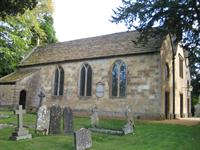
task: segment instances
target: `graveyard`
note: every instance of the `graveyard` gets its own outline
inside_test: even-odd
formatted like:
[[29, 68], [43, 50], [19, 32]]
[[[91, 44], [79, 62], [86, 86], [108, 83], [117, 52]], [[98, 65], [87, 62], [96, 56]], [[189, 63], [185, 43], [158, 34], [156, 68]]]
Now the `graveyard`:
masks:
[[[183, 125], [177, 125], [163, 124], [139, 120], [135, 120], [135, 126], [133, 134], [121, 135], [114, 135], [103, 133], [91, 132], [92, 147], [88, 149], [95, 150], [116, 150], [121, 149], [126, 150], [130, 150], [134, 149], [143, 150], [169, 149], [184, 150], [195, 150], [199, 149], [200, 145], [200, 125], [187, 126]], [[17, 116], [11, 111], [0, 111], [1, 116], [0, 119], [0, 149], [5, 150], [13, 150], [11, 149], [20, 150], [31, 150], [35, 149], [40, 150], [46, 149], [51, 150], [59, 149], [60, 150], [75, 150], [74, 139], [74, 135], [70, 131], [66, 131], [61, 127], [65, 126], [63, 122], [64, 120], [60, 123], [61, 129], [60, 131], [56, 131], [55, 130], [56, 134], [51, 134], [52, 132], [48, 135], [38, 132], [40, 133], [35, 132], [37, 119], [37, 113], [28, 113], [24, 114], [23, 121], [23, 127], [27, 129], [32, 136], [32, 138], [23, 140], [15, 141], [8, 139], [18, 125]], [[126, 122], [126, 120], [120, 119], [99, 119], [98, 127], [101, 128], [116, 130], [121, 128]], [[81, 117], [73, 116], [73, 123], [70, 125], [73, 125], [73, 130], [77, 131], [82, 128], [91, 128], [91, 122], [90, 117]]]

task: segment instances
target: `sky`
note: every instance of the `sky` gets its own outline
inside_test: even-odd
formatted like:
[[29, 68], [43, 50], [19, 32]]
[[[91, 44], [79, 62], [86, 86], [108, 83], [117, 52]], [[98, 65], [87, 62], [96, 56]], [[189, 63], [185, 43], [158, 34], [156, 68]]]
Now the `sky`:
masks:
[[95, 36], [108, 34], [118, 32], [127, 31], [127, 28], [123, 25], [125, 24], [118, 24], [112, 23], [108, 20], [111, 20], [111, 16], [114, 14], [112, 10], [121, 5], [121, 0], [53, 0], [54, 6], [54, 12], [53, 16], [54, 20], [54, 27], [56, 31], [56, 35], [58, 39], [60, 42], [83, 38], [91, 37]]

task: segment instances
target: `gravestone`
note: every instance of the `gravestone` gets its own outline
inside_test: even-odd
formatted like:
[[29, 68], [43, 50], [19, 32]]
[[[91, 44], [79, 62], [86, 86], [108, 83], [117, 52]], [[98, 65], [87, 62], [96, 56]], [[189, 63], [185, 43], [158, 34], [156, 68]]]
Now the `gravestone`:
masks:
[[133, 131], [133, 127], [132, 123], [128, 122], [127, 122], [122, 129], [124, 134], [126, 135], [132, 133], [133, 133], [134, 129]]
[[127, 122], [132, 123], [134, 126], [133, 113], [132, 109], [128, 106], [126, 106], [126, 109], [125, 114]]
[[88, 148], [92, 147], [91, 131], [87, 129], [83, 128], [81, 128], [81, 129], [75, 132], [74, 135], [74, 141], [75, 149], [78, 150], [84, 150]]
[[73, 116], [72, 109], [68, 107], [65, 107], [63, 111], [63, 121], [64, 133], [73, 133]]
[[133, 129], [134, 124], [133, 115], [132, 109], [127, 105], [126, 108], [125, 114], [127, 122], [122, 129], [125, 135], [131, 133], [133, 133], [134, 130]]
[[48, 106], [44, 105], [40, 107], [37, 113], [37, 118], [36, 127], [36, 131], [42, 132], [43, 134], [48, 135], [49, 131], [50, 116], [50, 112], [47, 107]]
[[61, 132], [61, 107], [57, 105], [55, 107], [55, 105], [51, 107], [50, 110], [50, 123], [49, 127], [50, 125], [49, 130], [50, 134], [60, 134]]
[[39, 99], [40, 97], [39, 107], [41, 107], [43, 102], [43, 97], [44, 99], [45, 95], [42, 91], [38, 94]]
[[97, 107], [94, 107], [91, 112], [92, 112], [91, 117], [90, 115], [91, 121], [91, 126], [93, 127], [97, 127], [99, 124], [99, 119], [97, 111]]
[[22, 109], [22, 105], [19, 105], [19, 110], [17, 110], [16, 109], [15, 114], [17, 114], [18, 118], [17, 116], [18, 124], [18, 126], [15, 131], [16, 132], [13, 132], [11, 137], [9, 138], [12, 140], [16, 140], [27, 139], [31, 139], [32, 137], [31, 133], [30, 135], [28, 131], [29, 130], [26, 130], [23, 126], [23, 113], [24, 115], [26, 111]]

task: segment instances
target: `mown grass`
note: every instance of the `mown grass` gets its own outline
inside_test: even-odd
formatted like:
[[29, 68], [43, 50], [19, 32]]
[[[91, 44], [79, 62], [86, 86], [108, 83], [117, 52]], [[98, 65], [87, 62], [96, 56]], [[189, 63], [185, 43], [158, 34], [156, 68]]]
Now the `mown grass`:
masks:
[[[173, 125], [162, 124], [154, 123], [148, 123], [136, 121], [136, 129], [134, 135], [119, 136], [109, 135], [97, 133], [92, 133], [92, 137], [93, 147], [89, 150], [200, 150], [200, 125], [193, 126]], [[9, 127], [0, 130], [0, 150], [46, 150], [74, 150], [73, 141], [73, 135], [64, 135], [48, 136], [36, 135], [33, 128], [29, 128], [29, 130], [33, 135], [33, 139], [29, 140], [16, 141], [12, 141], [8, 140], [9, 137], [14, 130], [14, 128]], [[109, 120], [100, 120], [100, 126], [102, 127], [116, 129], [120, 128], [125, 122], [121, 120]], [[88, 127], [90, 124], [90, 118], [85, 118], [75, 117], [74, 120], [75, 131], [83, 127]], [[26, 114], [25, 119], [25, 125], [31, 124], [35, 124], [35, 114]], [[0, 119], [0, 123], [16, 123], [16, 116], [9, 112], [6, 112], [11, 114], [11, 118], [5, 119]]]

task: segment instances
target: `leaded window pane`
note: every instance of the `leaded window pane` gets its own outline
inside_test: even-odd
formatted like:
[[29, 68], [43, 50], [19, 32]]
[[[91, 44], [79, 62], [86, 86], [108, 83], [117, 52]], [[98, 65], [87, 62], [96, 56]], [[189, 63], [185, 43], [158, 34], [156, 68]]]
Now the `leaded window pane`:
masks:
[[91, 96], [92, 90], [92, 70], [90, 66], [88, 66], [87, 73], [87, 83], [86, 88], [87, 86], [86, 96]]
[[117, 95], [118, 91], [118, 65], [115, 63], [112, 70], [112, 96], [118, 96], [118, 93]]
[[126, 90], [126, 65], [123, 63], [120, 68], [120, 91], [119, 96], [125, 96]]
[[56, 69], [54, 83], [54, 95], [58, 95], [57, 90], [58, 92], [58, 81], [59, 71], [60, 70]]
[[84, 96], [85, 86], [85, 76], [86, 70], [85, 72], [85, 67], [83, 66], [81, 70], [80, 81], [80, 96]]
[[64, 81], [64, 72], [63, 68], [60, 68], [60, 78], [59, 91], [59, 95], [63, 95]]

